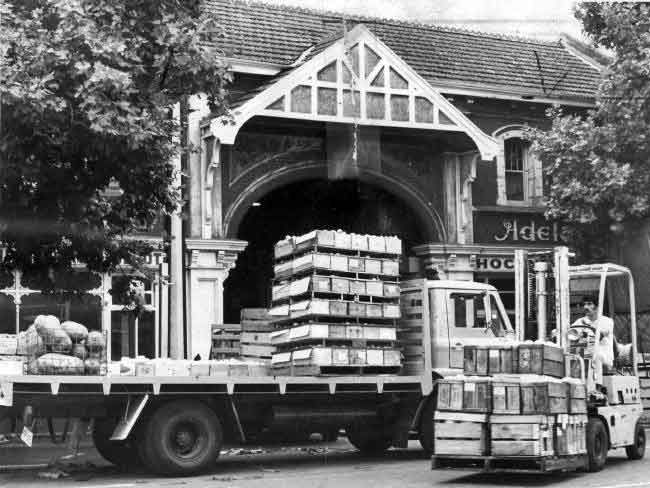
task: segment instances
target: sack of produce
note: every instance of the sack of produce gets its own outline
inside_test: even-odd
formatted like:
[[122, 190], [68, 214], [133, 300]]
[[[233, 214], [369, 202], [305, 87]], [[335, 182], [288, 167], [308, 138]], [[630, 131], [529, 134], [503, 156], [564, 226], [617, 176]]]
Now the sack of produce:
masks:
[[103, 333], [99, 331], [90, 331], [86, 340], [86, 345], [87, 349], [91, 356], [96, 355], [101, 355], [105, 351], [106, 343], [105, 338]]
[[38, 333], [34, 325], [31, 325], [27, 330], [19, 333], [18, 337], [17, 354], [20, 355], [38, 357], [46, 353], [46, 348], [42, 337]]
[[61, 324], [61, 328], [66, 332], [74, 344], [77, 344], [85, 341], [88, 335], [88, 329], [83, 325], [73, 321], [66, 321]]
[[63, 354], [69, 354], [72, 349], [72, 341], [66, 332], [61, 328], [48, 331], [48, 335], [44, 339], [46, 343], [46, 347], [49, 352]]
[[47, 337], [52, 331], [60, 329], [61, 325], [57, 317], [50, 315], [40, 315], [35, 318], [34, 325], [39, 335], [44, 338], [47, 343]]
[[28, 369], [29, 374], [52, 375], [84, 375], [84, 362], [80, 359], [75, 357], [62, 354], [52, 353], [48, 353], [32, 361]]
[[72, 356], [76, 357], [82, 360], [83, 360], [87, 359], [88, 355], [87, 349], [84, 343], [82, 342], [83, 343], [78, 343], [73, 345], [72, 350]]
[[84, 369], [86, 375], [99, 375], [101, 368], [101, 364], [100, 360], [92, 358], [84, 360]]

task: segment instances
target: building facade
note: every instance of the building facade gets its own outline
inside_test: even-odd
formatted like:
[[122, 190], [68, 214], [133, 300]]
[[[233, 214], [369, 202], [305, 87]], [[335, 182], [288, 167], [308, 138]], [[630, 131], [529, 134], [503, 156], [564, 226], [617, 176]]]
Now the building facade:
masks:
[[[435, 270], [440, 278], [485, 281], [498, 287], [510, 312], [514, 309], [513, 249], [548, 249], [561, 242], [563, 229], [543, 219], [544, 170], [531, 154], [524, 136], [526, 127], [547, 127], [546, 110], [557, 103], [567, 112], [580, 113], [592, 106], [601, 67], [572, 44], [519, 39], [433, 26], [370, 18], [351, 18], [337, 14], [229, 0], [205, 0], [204, 11], [222, 26], [225, 34], [217, 47], [230, 66], [235, 80], [230, 87], [230, 117], [213, 117], [201, 95], [193, 95], [180, 113], [187, 117], [187, 139], [197, 150], [183, 160], [188, 219], [173, 218], [170, 263], [152, 262], [155, 279], [145, 284], [146, 314], [136, 322], [108, 294], [113, 277], [106, 276], [89, 288], [89, 319], [112, 332], [113, 357], [138, 355], [208, 356], [214, 324], [238, 322], [241, 307], [268, 307], [272, 276], [273, 244], [287, 235], [297, 235], [315, 229], [336, 229], [365, 234], [398, 235], [404, 242], [401, 275], [408, 277]], [[30, 288], [15, 276], [0, 289], [0, 307], [5, 299], [9, 316], [28, 297]], [[16, 328], [30, 319], [16, 317]]]
[[218, 46], [232, 67], [231, 118], [211, 117], [200, 97], [193, 97], [189, 140], [203, 149], [187, 161], [190, 178], [190, 224], [186, 242], [191, 264], [187, 267], [190, 300], [198, 299], [208, 310], [189, 305], [189, 326], [198, 339], [205, 337], [210, 323], [238, 322], [240, 308], [269, 306], [273, 242], [317, 228], [339, 228], [351, 232], [398, 235], [404, 240], [403, 276], [412, 276], [434, 269], [441, 278], [483, 280], [497, 285], [510, 309], [514, 308], [513, 252], [515, 248], [548, 249], [561, 242], [563, 229], [543, 219], [544, 179], [541, 164], [531, 155], [524, 134], [526, 127], [547, 127], [546, 110], [555, 103], [577, 114], [591, 108], [601, 66], [563, 41], [545, 42], [371, 18], [345, 18], [338, 14], [223, 0], [212, 0], [205, 3], [206, 12], [222, 24], [226, 36]]

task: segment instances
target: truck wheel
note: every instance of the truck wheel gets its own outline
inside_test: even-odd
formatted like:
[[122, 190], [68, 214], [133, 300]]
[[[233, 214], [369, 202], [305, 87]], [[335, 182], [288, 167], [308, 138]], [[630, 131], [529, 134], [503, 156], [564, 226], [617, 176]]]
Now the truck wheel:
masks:
[[113, 441], [109, 440], [118, 421], [116, 418], [95, 418], [92, 436], [96, 449], [102, 457], [114, 465], [122, 467], [133, 467], [139, 465], [139, 457], [136, 449], [130, 440], [118, 441]]
[[435, 407], [435, 392], [427, 401], [421, 413], [419, 423], [419, 442], [425, 453], [428, 456], [432, 455], [434, 451], [434, 421], [433, 419]]
[[384, 431], [382, 424], [368, 423], [356, 423], [346, 428], [346, 434], [350, 443], [359, 450], [362, 454], [371, 455], [379, 455], [388, 449], [392, 443], [390, 438]]
[[162, 405], [146, 420], [138, 436], [139, 448], [142, 460], [148, 469], [154, 473], [173, 476], [191, 475], [206, 469], [216, 461], [223, 443], [223, 434], [221, 424], [214, 411], [199, 401], [178, 400]]
[[587, 427], [587, 447], [590, 472], [596, 472], [602, 470], [606, 462], [609, 445], [609, 438], [605, 427], [602, 421], [597, 418], [590, 418]]
[[634, 440], [634, 444], [626, 447], [626, 452], [628, 459], [633, 460], [639, 460], [643, 458], [645, 453], [646, 447], [646, 439], [645, 430], [641, 424], [637, 422], [635, 427]]

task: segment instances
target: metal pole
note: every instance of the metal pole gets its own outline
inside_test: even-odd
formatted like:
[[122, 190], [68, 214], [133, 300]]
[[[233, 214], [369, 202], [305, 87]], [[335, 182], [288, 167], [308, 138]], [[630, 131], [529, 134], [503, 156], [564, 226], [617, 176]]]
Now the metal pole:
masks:
[[[182, 260], [183, 248], [181, 210], [180, 205], [171, 216], [170, 257], [170, 305], [169, 330], [170, 334], [169, 347], [169, 356], [173, 359], [184, 359], [184, 324], [183, 301], [183, 269]], [[180, 188], [181, 182], [181, 158], [180, 153], [173, 159], [175, 167], [174, 188]], [[180, 131], [180, 103], [176, 103], [173, 110], [173, 115], [179, 126]], [[175, 138], [175, 142], [180, 142], [180, 133]]]
[[514, 251], [515, 294], [515, 332], [516, 340], [523, 341], [525, 336], [526, 314], [526, 255], [526, 251], [518, 249]]
[[545, 340], [547, 332], [546, 293], [546, 280], [548, 268], [548, 263], [542, 261], [534, 263], [534, 268], [536, 284], [537, 318], [537, 340]]
[[556, 316], [557, 344], [566, 351], [568, 346], [568, 342], [566, 337], [570, 323], [570, 286], [569, 263], [569, 252], [566, 246], [555, 247], [554, 254], [555, 303]]

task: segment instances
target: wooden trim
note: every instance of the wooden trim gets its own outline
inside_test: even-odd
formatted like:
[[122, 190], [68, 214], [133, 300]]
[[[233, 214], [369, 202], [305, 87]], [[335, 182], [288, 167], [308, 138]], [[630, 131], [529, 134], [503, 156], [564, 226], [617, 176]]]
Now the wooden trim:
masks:
[[[465, 132], [475, 143], [483, 159], [492, 160], [498, 151], [498, 143], [494, 138], [486, 134], [436, 90], [431, 87], [422, 77], [376, 37], [364, 25], [357, 25], [348, 34], [346, 39], [341, 39], [280, 79], [274, 84], [238, 108], [233, 115], [235, 120], [235, 124], [223, 124], [223, 118], [214, 118], [210, 124], [211, 132], [225, 144], [233, 144], [237, 133], [245, 122], [256, 115], [264, 115], [297, 119], [360, 123], [364, 125], [391, 126], [408, 128], [414, 127], [432, 130]], [[447, 125], [439, 124], [439, 118], [434, 118], [434, 124], [415, 124], [410, 121], [399, 121], [368, 119], [363, 112], [357, 117], [343, 117], [340, 108], [337, 116], [321, 116], [316, 111], [309, 114], [294, 113], [290, 111], [288, 95], [293, 87], [300, 84], [308, 84], [315, 90], [317, 70], [337, 59], [339, 69], [339, 78], [337, 82], [337, 88], [340, 93], [346, 89], [359, 90], [362, 106], [367, 90], [375, 91], [373, 87], [369, 87], [369, 81], [362, 77], [357, 77], [348, 85], [344, 84], [341, 75], [341, 65], [349, 65], [344, 54], [345, 44], [354, 45], [356, 42], [359, 47], [359, 76], [365, 72], [363, 60], [364, 47], [367, 43], [384, 62], [387, 85], [385, 93], [398, 94], [397, 90], [390, 88], [390, 67], [396, 69], [409, 83], [409, 89], [404, 91], [404, 95], [408, 94], [410, 105], [415, 95], [425, 97], [434, 104], [435, 110], [442, 110], [452, 123]], [[285, 111], [266, 110], [267, 106], [283, 94], [285, 95]], [[353, 77], [358, 76], [350, 69]], [[412, 112], [408, 117], [413, 120]]]

